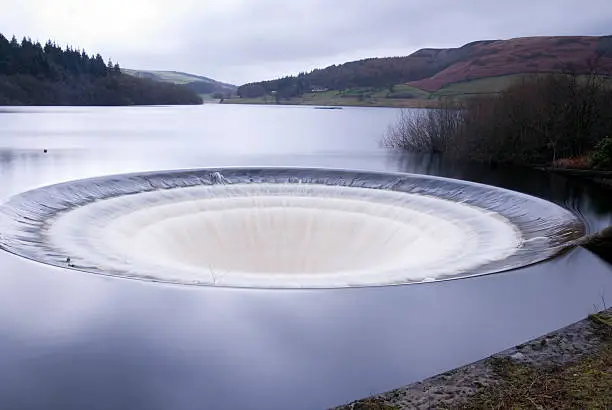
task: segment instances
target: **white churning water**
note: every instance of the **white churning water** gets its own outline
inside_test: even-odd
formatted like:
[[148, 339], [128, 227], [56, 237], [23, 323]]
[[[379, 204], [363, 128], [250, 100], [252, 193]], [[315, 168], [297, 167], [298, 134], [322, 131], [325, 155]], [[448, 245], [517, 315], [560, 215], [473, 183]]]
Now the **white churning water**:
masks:
[[137, 193], [98, 200], [58, 214], [49, 224], [44, 238], [55, 251], [87, 263], [102, 271], [117, 272], [163, 281], [245, 287], [334, 287], [379, 285], [431, 280], [468, 271], [491, 262], [504, 259], [516, 252], [523, 242], [520, 230], [498, 213], [474, 206], [430, 196], [379, 189], [288, 183], [256, 183], [258, 184], [205, 185]]
[[566, 249], [585, 234], [585, 225], [572, 212], [547, 201], [501, 188], [457, 180], [422, 175], [308, 168], [204, 168], [106, 176], [51, 185], [18, 194], [0, 206], [0, 249], [47, 264], [99, 274], [181, 284], [268, 288], [322, 288], [402, 284], [461, 278], [505, 271], [548, 259]]

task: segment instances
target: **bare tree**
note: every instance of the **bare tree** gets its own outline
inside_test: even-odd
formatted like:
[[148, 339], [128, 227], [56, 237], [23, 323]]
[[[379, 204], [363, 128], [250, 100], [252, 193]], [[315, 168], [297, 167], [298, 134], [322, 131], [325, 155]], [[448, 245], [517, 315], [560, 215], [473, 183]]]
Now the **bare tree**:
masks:
[[440, 108], [419, 110], [405, 109], [401, 110], [397, 121], [388, 127], [383, 139], [383, 145], [392, 148], [399, 148], [414, 152], [427, 152], [440, 153], [447, 152], [461, 130], [463, 122], [463, 116], [459, 105], [448, 100], [443, 100]]

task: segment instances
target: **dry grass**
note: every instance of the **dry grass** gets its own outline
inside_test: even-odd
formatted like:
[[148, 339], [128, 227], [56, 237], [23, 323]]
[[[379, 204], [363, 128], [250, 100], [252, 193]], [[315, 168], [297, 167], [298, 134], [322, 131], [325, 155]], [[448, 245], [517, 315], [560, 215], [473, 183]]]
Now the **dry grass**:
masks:
[[591, 169], [592, 166], [590, 156], [588, 155], [585, 155], [577, 157], [569, 158], [565, 158], [559, 159], [553, 162], [552, 166], [554, 167], [568, 169]]

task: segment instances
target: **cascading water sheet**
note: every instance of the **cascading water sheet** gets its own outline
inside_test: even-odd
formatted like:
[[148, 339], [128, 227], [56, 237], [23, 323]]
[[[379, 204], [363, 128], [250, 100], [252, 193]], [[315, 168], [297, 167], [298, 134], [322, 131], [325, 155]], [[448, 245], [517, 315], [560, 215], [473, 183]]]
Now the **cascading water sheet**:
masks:
[[266, 288], [319, 288], [390, 285], [459, 278], [503, 271], [550, 258], [585, 233], [582, 222], [569, 211], [547, 201], [499, 188], [456, 180], [418, 175], [318, 169], [264, 168], [230, 168], [171, 171], [103, 177], [59, 184], [26, 192], [15, 197], [0, 208], [1, 246], [6, 250], [41, 262], [95, 273], [184, 284]]

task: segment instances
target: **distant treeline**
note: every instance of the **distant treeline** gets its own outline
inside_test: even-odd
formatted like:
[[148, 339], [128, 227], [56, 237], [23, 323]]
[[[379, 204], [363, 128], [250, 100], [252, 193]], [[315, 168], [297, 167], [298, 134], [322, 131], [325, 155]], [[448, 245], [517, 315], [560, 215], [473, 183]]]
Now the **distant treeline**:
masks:
[[399, 83], [403, 83], [428, 77], [450, 64], [453, 60], [444, 60], [436, 61], [435, 57], [415, 55], [407, 57], [375, 58], [351, 62], [340, 65], [335, 65], [322, 69], [317, 69], [307, 73], [301, 73], [296, 76], [289, 76], [273, 80], [246, 84], [239, 87], [237, 93], [242, 98], [254, 98], [263, 96], [267, 94], [275, 94], [281, 99], [297, 97], [314, 89], [344, 90], [352, 88], [365, 87], [381, 88], [390, 87]]
[[199, 104], [203, 102], [196, 93], [182, 86], [133, 77], [121, 73], [120, 65], [109, 60], [106, 62], [100, 54], [90, 56], [85, 52], [68, 47], [64, 49], [49, 40], [44, 46], [25, 38], [20, 42], [13, 36], [10, 41], [0, 33], [0, 105], [155, 105], [178, 104]]

